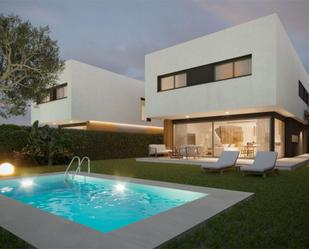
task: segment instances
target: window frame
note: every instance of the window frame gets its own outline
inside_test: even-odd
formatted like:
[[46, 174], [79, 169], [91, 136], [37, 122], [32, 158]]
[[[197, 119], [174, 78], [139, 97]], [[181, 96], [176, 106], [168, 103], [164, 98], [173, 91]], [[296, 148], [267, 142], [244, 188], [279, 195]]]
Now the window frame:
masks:
[[[178, 89], [186, 87], [188, 87], [187, 77], [187, 73], [184, 69], [183, 71], [179, 71], [175, 73], [165, 74], [167, 75], [158, 76], [158, 86], [157, 91], [159, 92], [163, 92], [171, 90]], [[165, 90], [161, 90], [161, 83], [163, 78], [171, 77], [172, 75], [173, 79], [173, 88], [170, 88]], [[186, 84], [185, 86], [177, 87], [176, 86], [176, 76], [178, 75], [182, 75], [180, 74], [185, 74], [186, 76]]]
[[[214, 82], [216, 82], [226, 80], [237, 78], [245, 77], [247, 76], [251, 76], [252, 74], [252, 55], [246, 55], [248, 56], [244, 56], [236, 58], [221, 62], [215, 63], [214, 64]], [[215, 74], [216, 66], [223, 64], [227, 64], [228, 63], [232, 63], [233, 71], [233, 76], [229, 78], [222, 79], [216, 80], [215, 78]], [[241, 76], [235, 76], [235, 63], [239, 61], [245, 60], [246, 59], [250, 59], [251, 65], [250, 69], [251, 69], [249, 74], [239, 75]]]
[[[235, 70], [234, 62], [232, 61], [224, 61], [226, 62], [215, 63], [214, 66], [214, 79], [212, 79], [216, 82], [219, 81], [226, 80], [234, 78], [234, 70], [235, 72], [234, 68]], [[221, 66], [219, 65], [223, 65], [225, 64], [232, 64], [232, 76], [227, 78], [220, 79], [216, 79], [216, 67]]]
[[[160, 79], [159, 86], [160, 84], [160, 90], [162, 91], [166, 91], [170, 90], [175, 89], [175, 76], [173, 75], [168, 75], [166, 76], [165, 76], [161, 78]], [[168, 88], [168, 89], [161, 90], [162, 88], [162, 79], [166, 78], [170, 78], [168, 77], [172, 77], [173, 84], [172, 88]]]
[[[212, 83], [220, 81], [229, 80], [231, 79], [244, 77], [251, 76], [253, 71], [252, 63], [253, 59], [253, 54], [247, 54], [229, 59], [216, 62], [195, 67], [166, 74], [160, 75], [157, 76], [157, 92], [163, 92], [188, 87], [204, 84]], [[189, 72], [190, 70], [200, 68], [206, 66], [212, 66], [213, 68], [211, 69], [213, 74], [212, 77], [213, 77], [211, 81], [204, 82], [192, 84], [191, 85], [188, 79]], [[215, 69], [216, 65], [218, 65], [223, 64], [231, 62], [232, 62], [233, 68], [233, 76], [234, 77], [217, 80], [215, 80]], [[235, 76], [235, 62], [240, 61], [245, 59], [250, 59], [251, 66], [250, 69], [251, 69], [249, 74], [247, 74], [239, 76]], [[165, 77], [169, 77], [170, 76], [174, 76], [174, 87], [169, 89], [163, 90], [161, 90], [161, 79]], [[182, 73], [186, 73], [186, 86], [176, 88], [175, 85], [175, 76]]]
[[[187, 73], [185, 72], [183, 73], [181, 73], [175, 74], [173, 78], [174, 78], [174, 87], [175, 89], [182, 88], [187, 86]], [[185, 75], [185, 85], [176, 87], [176, 80], [177, 76], [181, 76], [179, 75]]]
[[[252, 75], [252, 55], [250, 58], [249, 56], [246, 58], [247, 57], [241, 58], [236, 59], [238, 60], [234, 60], [233, 65], [233, 78], [237, 78], [246, 76], [251, 75]], [[240, 61], [244, 61], [246, 60], [250, 60], [250, 73], [245, 74], [237, 76], [235, 76], [235, 63], [239, 62]]]
[[[55, 100], [57, 100], [62, 99], [67, 97], [67, 89], [64, 89], [68, 86], [66, 85], [62, 85], [64, 86], [59, 86], [55, 88]], [[58, 92], [60, 89], [64, 92], [60, 93], [64, 95], [63, 96], [58, 98]]]
[[47, 97], [49, 94], [49, 101], [43, 102], [41, 101], [43, 100], [37, 100], [37, 104], [40, 105], [40, 104], [44, 104], [59, 100], [65, 99], [68, 97], [66, 96], [65, 96], [61, 98], [57, 98], [57, 89], [64, 87], [67, 87], [68, 85], [68, 83], [62, 83], [64, 84], [57, 85], [47, 89], [45, 90], [48, 92]]

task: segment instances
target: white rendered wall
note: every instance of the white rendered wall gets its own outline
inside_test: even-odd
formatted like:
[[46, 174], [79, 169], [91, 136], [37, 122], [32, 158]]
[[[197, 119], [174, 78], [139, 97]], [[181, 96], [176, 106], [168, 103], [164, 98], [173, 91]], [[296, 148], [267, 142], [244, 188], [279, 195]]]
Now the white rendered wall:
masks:
[[145, 96], [144, 82], [133, 79], [96, 67], [73, 60], [69, 60], [65, 62], [65, 68], [59, 78], [59, 84], [68, 82], [68, 97], [63, 99], [41, 104], [37, 106], [33, 104], [31, 108], [31, 121], [39, 120], [41, 123], [58, 124], [63, 124], [83, 122], [90, 120], [149, 126], [162, 126], [162, 122], [153, 120], [151, 122], [141, 121], [141, 97]]
[[156, 125], [162, 126], [161, 121], [153, 122], [141, 121], [141, 97], [145, 96], [144, 82], [130, 78], [99, 68], [73, 60], [70, 60], [72, 71], [71, 79], [72, 85], [72, 120], [92, 120], [141, 125], [151, 126]]
[[308, 75], [287, 34], [282, 24], [278, 18], [277, 25], [277, 59], [276, 63], [277, 67], [277, 105], [284, 108], [289, 112], [292, 113], [294, 117], [301, 121], [305, 120], [304, 119], [304, 110], [307, 109], [307, 106], [299, 96], [299, 90], [298, 81], [300, 80], [309, 93], [309, 79]]
[[[147, 103], [146, 108], [146, 115], [150, 117], [171, 118], [179, 117], [184, 119], [185, 115], [200, 114], [200, 116], [206, 116], [211, 113], [223, 113], [227, 111], [247, 110], [260, 110], [264, 108], [268, 110], [270, 106], [276, 108], [276, 33], [277, 15], [271, 15], [212, 34], [184, 43], [146, 55], [146, 99]], [[157, 92], [157, 77], [161, 75], [241, 56], [249, 54], [252, 54], [252, 76], [245, 77], [198, 85], [189, 87], [161, 92]]]
[[41, 123], [50, 123], [59, 122], [63, 123], [71, 121], [71, 65], [67, 60], [65, 63], [65, 68], [59, 77], [58, 84], [68, 83], [67, 94], [67, 98], [37, 105], [34, 102], [31, 106], [31, 123], [37, 120]]

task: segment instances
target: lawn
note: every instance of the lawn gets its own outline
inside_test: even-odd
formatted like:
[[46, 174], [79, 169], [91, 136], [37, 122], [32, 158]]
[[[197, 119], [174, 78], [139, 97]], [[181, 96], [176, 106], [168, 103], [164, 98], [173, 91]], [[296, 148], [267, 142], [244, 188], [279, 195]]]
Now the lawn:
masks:
[[[214, 173], [204, 173], [198, 166], [148, 163], [136, 162], [134, 159], [117, 160], [95, 161], [92, 166], [92, 172], [148, 179], [218, 188], [254, 192], [255, 196], [249, 200], [232, 208], [225, 212], [218, 215], [189, 233], [164, 245], [164, 248], [309, 248], [309, 166], [293, 171], [280, 172], [279, 175], [271, 175], [265, 179], [257, 176], [250, 176], [242, 177], [238, 172], [232, 171], [222, 175]], [[29, 248], [30, 246], [2, 229], [0, 233], [0, 248]], [[58, 171], [63, 171], [66, 166], [19, 168], [15, 174], [24, 175]]]

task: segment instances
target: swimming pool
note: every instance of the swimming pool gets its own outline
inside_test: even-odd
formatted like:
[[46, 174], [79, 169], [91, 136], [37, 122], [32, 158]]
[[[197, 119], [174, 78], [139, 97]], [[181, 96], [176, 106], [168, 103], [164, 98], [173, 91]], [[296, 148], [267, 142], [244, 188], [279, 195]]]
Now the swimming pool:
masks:
[[107, 233], [128, 225], [145, 219], [174, 208], [207, 196], [207, 193], [196, 192], [170, 188], [120, 181], [116, 179], [108, 179], [77, 175], [73, 181], [64, 181], [63, 174], [40, 176], [28, 178], [19, 178], [0, 181], [0, 194], [50, 213], [86, 226], [104, 233]]

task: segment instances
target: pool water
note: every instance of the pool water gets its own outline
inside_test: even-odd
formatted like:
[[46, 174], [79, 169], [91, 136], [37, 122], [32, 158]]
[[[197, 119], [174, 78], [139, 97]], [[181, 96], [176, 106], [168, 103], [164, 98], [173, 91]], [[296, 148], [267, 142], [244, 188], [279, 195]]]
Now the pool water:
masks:
[[0, 194], [19, 201], [50, 213], [89, 227], [96, 230], [106, 233], [152, 216], [206, 196], [208, 194], [154, 186], [92, 177], [76, 176], [74, 180], [64, 181], [64, 174], [54, 175], [40, 176], [29, 178], [23, 178], [0, 181]]

